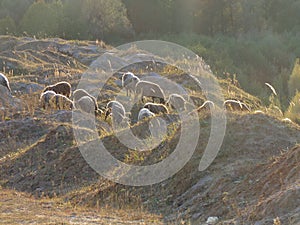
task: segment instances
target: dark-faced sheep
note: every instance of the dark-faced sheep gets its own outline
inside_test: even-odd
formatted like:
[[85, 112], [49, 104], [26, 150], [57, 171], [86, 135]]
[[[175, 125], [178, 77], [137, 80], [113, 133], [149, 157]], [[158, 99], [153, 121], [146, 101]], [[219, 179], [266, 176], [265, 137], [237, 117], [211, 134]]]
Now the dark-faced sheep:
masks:
[[139, 111], [138, 116], [138, 121], [140, 121], [146, 118], [155, 116], [155, 114], [148, 109], [147, 108], [143, 108]]
[[134, 93], [135, 89], [135, 87], [136, 83], [140, 81], [140, 79], [132, 73], [131, 72], [127, 72], [122, 75], [122, 88], [123, 86], [126, 90], [126, 93], [128, 97], [130, 93]]
[[166, 104], [173, 108], [174, 109], [182, 111], [185, 111], [186, 109], [186, 101], [181, 95], [177, 94], [171, 94], [168, 99]]
[[126, 113], [124, 107], [120, 102], [116, 101], [111, 101], [107, 103], [106, 107], [105, 120], [106, 120], [109, 115], [112, 115], [115, 122], [120, 123], [126, 118]]
[[57, 94], [53, 91], [47, 91], [42, 93], [41, 93], [39, 101], [40, 102], [40, 106], [44, 109], [46, 109], [50, 107], [50, 101], [51, 97], [52, 97]]
[[123, 74], [121, 80], [122, 78], [122, 85], [123, 87], [126, 85], [124, 85], [126, 81], [127, 80], [135, 76], [132, 72], [127, 72]]
[[50, 107], [54, 109], [65, 110], [72, 110], [74, 107], [73, 101], [72, 101], [64, 95], [60, 94], [55, 94], [55, 95], [51, 97], [49, 103], [50, 103]]
[[95, 97], [88, 93], [86, 90], [82, 89], [78, 89], [73, 92], [73, 100], [75, 104], [76, 107], [76, 105], [78, 100], [85, 96], [87, 96], [93, 101], [94, 105], [94, 110], [97, 111], [95, 112], [100, 111], [98, 107], [97, 101]]
[[146, 103], [143, 107], [143, 108], [147, 108], [148, 109], [155, 114], [158, 114], [162, 113], [167, 114], [169, 113], [167, 107], [165, 105], [156, 103]]
[[151, 97], [153, 102], [154, 102], [156, 98], [159, 99], [159, 103], [164, 104], [165, 102], [165, 96], [163, 91], [159, 85], [152, 82], [146, 81], [138, 81], [135, 87], [135, 98], [137, 98], [140, 94], [143, 103], [143, 97]]
[[223, 106], [224, 106], [226, 110], [235, 111], [251, 111], [249, 107], [249, 106], [242, 102], [237, 100], [229, 99], [230, 100], [225, 100], [223, 104]]
[[0, 73], [0, 85], [2, 85], [8, 89], [11, 94], [11, 90], [8, 79], [7, 78], [4, 74]]
[[61, 81], [63, 82], [59, 82], [53, 85], [50, 85], [46, 87], [43, 91], [44, 92], [49, 91], [53, 91], [57, 94], [61, 94], [69, 98], [71, 94], [71, 87], [70, 83], [69, 83], [65, 81]]

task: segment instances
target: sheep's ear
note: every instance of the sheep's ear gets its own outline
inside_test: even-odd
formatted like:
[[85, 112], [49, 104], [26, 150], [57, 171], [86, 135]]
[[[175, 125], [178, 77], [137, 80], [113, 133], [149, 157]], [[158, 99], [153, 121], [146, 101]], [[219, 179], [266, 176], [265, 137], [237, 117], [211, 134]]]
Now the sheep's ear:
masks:
[[104, 112], [100, 109], [98, 109], [95, 111], [96, 115], [97, 115], [101, 116], [103, 113]]

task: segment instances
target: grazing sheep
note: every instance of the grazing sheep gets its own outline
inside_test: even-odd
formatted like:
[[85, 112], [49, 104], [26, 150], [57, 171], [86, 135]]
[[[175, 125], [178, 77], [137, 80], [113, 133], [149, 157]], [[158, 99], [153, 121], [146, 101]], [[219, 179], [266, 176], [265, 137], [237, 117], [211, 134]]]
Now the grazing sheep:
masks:
[[192, 95], [190, 95], [189, 98], [193, 103], [194, 105], [195, 103], [195, 105], [200, 107], [203, 103], [204, 99], [198, 96]]
[[129, 93], [133, 93], [135, 92], [135, 88], [136, 84], [141, 80], [137, 77], [132, 77], [130, 80], [130, 82], [126, 84], [125, 89], [126, 87], [127, 93], [127, 97]]
[[138, 116], [138, 121], [140, 121], [144, 119], [144, 118], [151, 117], [155, 116], [155, 114], [148, 109], [147, 108], [143, 108], [139, 111]]
[[248, 106], [244, 103], [240, 101], [231, 99], [227, 100], [225, 100], [223, 104], [223, 105], [226, 109], [227, 110], [236, 111], [234, 110], [241, 111], [251, 111], [249, 107], [250, 106]]
[[100, 109], [98, 107], [97, 101], [95, 97], [88, 93], [86, 90], [82, 89], [78, 89], [74, 91], [72, 95], [73, 95], [73, 100], [75, 103], [75, 107], [76, 105], [78, 100], [85, 96], [87, 96], [93, 101], [94, 105], [94, 107], [95, 111], [99, 111]]
[[214, 108], [215, 106], [215, 105], [212, 101], [208, 100], [206, 101], [199, 107], [197, 109], [198, 112], [203, 111], [207, 111], [211, 109], [209, 108]]
[[181, 111], [185, 111], [186, 109], [186, 101], [181, 95], [177, 94], [171, 94], [168, 99], [166, 104], [170, 106], [174, 109], [180, 110]]
[[82, 97], [78, 100], [77, 100], [75, 105], [76, 107], [77, 108], [87, 113], [91, 113], [91, 114], [95, 112], [101, 114], [99, 109], [95, 110], [95, 103], [93, 99], [90, 97], [88, 96], [84, 96]]
[[135, 87], [135, 95], [136, 99], [138, 95], [141, 95], [142, 101], [143, 103], [143, 97], [152, 97], [152, 101], [154, 102], [156, 97], [157, 98], [158, 98], [160, 103], [163, 104], [165, 103], [165, 96], [163, 91], [160, 87], [160, 86], [152, 82], [146, 81], [138, 81]]
[[167, 108], [166, 106], [162, 104], [152, 103], [146, 103], [143, 107], [143, 108], [147, 108], [148, 109], [155, 114], [158, 114], [163, 113], [167, 114], [169, 113]]
[[47, 91], [42, 93], [41, 93], [39, 101], [41, 106], [44, 109], [48, 109], [46, 108], [50, 107], [50, 101], [51, 97], [52, 97], [57, 94], [53, 91]]
[[129, 93], [134, 93], [135, 89], [135, 85], [140, 81], [140, 79], [132, 73], [130, 72], [126, 72], [128, 73], [124, 73], [122, 77], [122, 88], [123, 86], [126, 90], [127, 97], [128, 95], [129, 97]]
[[123, 87], [126, 85], [124, 85], [127, 79], [130, 79], [135, 76], [132, 72], [127, 72], [123, 74], [121, 80], [122, 78], [122, 85]]
[[107, 103], [106, 107], [105, 120], [106, 120], [108, 116], [112, 114], [115, 122], [119, 123], [123, 122], [123, 121], [126, 117], [126, 115], [124, 107], [120, 102], [116, 101], [111, 101]]
[[280, 121], [288, 123], [293, 123], [291, 119], [289, 118], [285, 118]]
[[7, 78], [4, 74], [0, 73], [0, 85], [2, 85], [8, 89], [11, 94], [11, 90], [8, 79]]
[[74, 107], [74, 105], [72, 101], [64, 95], [60, 94], [55, 94], [55, 95], [51, 97], [49, 103], [51, 107], [51, 108], [55, 109], [64, 110], [72, 110]]
[[70, 83], [69, 83], [65, 81], [61, 81], [63, 82], [59, 82], [53, 85], [50, 85], [46, 87], [43, 91], [43, 92], [50, 91], [50, 90], [55, 92], [57, 94], [61, 94], [69, 98], [71, 94], [71, 87]]

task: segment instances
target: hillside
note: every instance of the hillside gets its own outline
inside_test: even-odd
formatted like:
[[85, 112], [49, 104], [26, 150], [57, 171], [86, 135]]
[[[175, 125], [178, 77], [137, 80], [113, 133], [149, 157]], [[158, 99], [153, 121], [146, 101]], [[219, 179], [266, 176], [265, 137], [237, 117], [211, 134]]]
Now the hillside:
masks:
[[[75, 140], [72, 124], [72, 111], [60, 110], [45, 111], [39, 107], [39, 95], [45, 86], [63, 80], [69, 81], [74, 91], [83, 73], [87, 70], [90, 64], [105, 52], [112, 52], [111, 58], [115, 57], [113, 49], [103, 43], [79, 41], [67, 41], [60, 39], [48, 39], [40, 40], [7, 36], [0, 36], [0, 64], [10, 81], [13, 97], [9, 95], [5, 89], [1, 87], [0, 144], [0, 183], [1, 187], [0, 214], [0, 223], [14, 224], [35, 222], [41, 224], [174, 224], [206, 224], [208, 217], [218, 217], [218, 224], [277, 224], [300, 224], [300, 169], [299, 165], [300, 149], [297, 145], [300, 138], [300, 127], [294, 123], [283, 120], [282, 116], [267, 109], [259, 99], [245, 92], [230, 80], [219, 80], [225, 99], [233, 99], [240, 100], [252, 108], [250, 112], [232, 110], [227, 112], [227, 125], [225, 137], [219, 153], [214, 161], [206, 171], [199, 172], [198, 167], [211, 131], [211, 117], [209, 112], [198, 112], [201, 133], [196, 149], [191, 159], [178, 173], [163, 182], [143, 187], [133, 187], [115, 183], [104, 178], [94, 171], [81, 155], [80, 146]], [[156, 163], [171, 154], [178, 141], [180, 134], [177, 114], [171, 111], [168, 116], [168, 130], [170, 135], [156, 148], [151, 151], [141, 152], [134, 151], [121, 144], [102, 116], [96, 118], [96, 123], [101, 139], [115, 157], [127, 163], [137, 165], [148, 165]], [[146, 61], [128, 66], [122, 69], [132, 71], [141, 77], [148, 73], [156, 73], [175, 81], [187, 89], [190, 96], [195, 105], [199, 106], [206, 100], [203, 92], [195, 88], [193, 82], [185, 72], [171, 68], [164, 64]], [[103, 108], [108, 101], [112, 99], [120, 89], [120, 74], [118, 70], [106, 83], [98, 99], [99, 106]], [[145, 129], [145, 123], [130, 124], [133, 132], [138, 133]], [[138, 61], [145, 55], [137, 50], [130, 53], [130, 58]], [[136, 107], [131, 116], [136, 116]], [[117, 61], [121, 66], [125, 62]], [[51, 220], [44, 219], [51, 216]]]

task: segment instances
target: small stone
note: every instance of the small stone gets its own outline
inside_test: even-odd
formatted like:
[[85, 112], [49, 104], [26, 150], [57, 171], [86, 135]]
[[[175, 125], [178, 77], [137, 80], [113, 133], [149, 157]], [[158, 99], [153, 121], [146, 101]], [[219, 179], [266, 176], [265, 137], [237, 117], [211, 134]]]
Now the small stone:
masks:
[[205, 222], [209, 225], [212, 225], [217, 223], [219, 219], [217, 218], [219, 217], [208, 217], [207, 221]]

